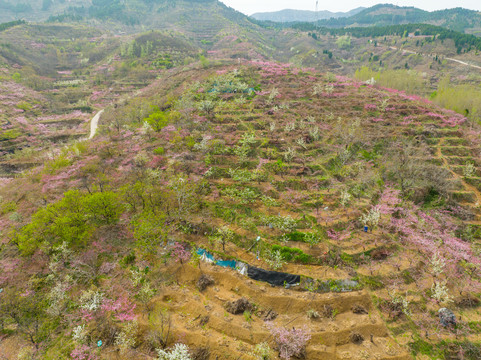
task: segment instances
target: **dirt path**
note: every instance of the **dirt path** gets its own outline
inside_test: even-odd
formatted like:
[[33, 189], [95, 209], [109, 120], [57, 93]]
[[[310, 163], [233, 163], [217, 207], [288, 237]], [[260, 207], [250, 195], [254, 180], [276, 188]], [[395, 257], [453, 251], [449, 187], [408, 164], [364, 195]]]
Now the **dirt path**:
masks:
[[478, 69], [481, 69], [481, 66], [473, 65], [460, 60], [455, 59], [451, 58], [446, 58], [444, 59], [449, 60], [455, 62], [456, 62], [463, 65]]
[[98, 112], [91, 121], [90, 128], [90, 135], [88, 139], [92, 139], [95, 136], [97, 128], [98, 128], [98, 123], [101, 116], [104, 111], [105, 110], [102, 110]]
[[[424, 57], [432, 57], [436, 56], [432, 54], [428, 54], [418, 53], [414, 51], [402, 49], [392, 46], [390, 46], [389, 49], [402, 51], [404, 55], [405, 53], [412, 54], [418, 54]], [[443, 59], [450, 61], [455, 62], [462, 65], [481, 70], [481, 66], [470, 64], [466, 62], [452, 58], [446, 57]]]

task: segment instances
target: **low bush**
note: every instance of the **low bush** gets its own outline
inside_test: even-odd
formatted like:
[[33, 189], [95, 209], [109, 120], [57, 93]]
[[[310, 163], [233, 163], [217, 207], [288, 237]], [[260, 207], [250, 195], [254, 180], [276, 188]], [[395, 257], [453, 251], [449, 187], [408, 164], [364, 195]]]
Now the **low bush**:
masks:
[[275, 246], [272, 246], [272, 251], [275, 252], [279, 251], [283, 259], [287, 261], [296, 262], [306, 264], [313, 262], [313, 257], [307, 254], [306, 254], [301, 250], [297, 248], [293, 248], [285, 247], [277, 245], [273, 245]]

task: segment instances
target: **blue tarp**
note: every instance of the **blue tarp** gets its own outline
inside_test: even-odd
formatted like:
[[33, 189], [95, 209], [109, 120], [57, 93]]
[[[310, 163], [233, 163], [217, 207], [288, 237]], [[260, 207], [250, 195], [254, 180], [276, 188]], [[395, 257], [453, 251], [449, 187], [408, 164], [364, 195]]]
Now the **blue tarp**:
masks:
[[[301, 276], [297, 275], [266, 270], [252, 266], [236, 260], [216, 260], [213, 255], [204, 249], [198, 249], [197, 253], [202, 259], [202, 260], [219, 266], [233, 269], [244, 275], [245, 275], [254, 280], [263, 281], [275, 286], [284, 286], [287, 288], [294, 285], [298, 285], [301, 280]], [[315, 291], [319, 293], [332, 292], [349, 292], [354, 290], [358, 290], [359, 284], [358, 282], [351, 280], [333, 280], [320, 283]], [[311, 280], [307, 280], [310, 284], [314, 284], [314, 280], [312, 278]]]
[[204, 258], [209, 261], [214, 262], [215, 262], [215, 259], [212, 254], [208, 253], [206, 250], [202, 249], [198, 249], [197, 252], [198, 255]]
[[229, 267], [233, 269], [236, 269], [236, 261], [234, 260], [230, 260], [222, 261], [224, 260], [220, 260], [216, 262], [216, 265], [224, 267]]
[[224, 267], [228, 267], [234, 269], [236, 269], [236, 261], [234, 260], [216, 260], [213, 255], [208, 252], [204, 249], [199, 249], [198, 248], [197, 253], [204, 261], [206, 261], [214, 263], [219, 266]]

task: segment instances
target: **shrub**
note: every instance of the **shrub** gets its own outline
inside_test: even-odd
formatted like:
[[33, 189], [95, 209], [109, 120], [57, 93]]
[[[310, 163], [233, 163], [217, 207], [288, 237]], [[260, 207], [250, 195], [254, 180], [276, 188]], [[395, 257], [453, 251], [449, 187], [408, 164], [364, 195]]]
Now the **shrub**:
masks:
[[306, 346], [311, 337], [309, 329], [305, 327], [298, 329], [295, 328], [289, 329], [282, 327], [277, 327], [273, 324], [268, 322], [266, 325], [268, 328], [276, 343], [279, 353], [280, 358], [288, 360], [295, 356], [298, 357], [302, 357], [305, 351]]
[[286, 262], [284, 260], [280, 250], [275, 250], [277, 251], [271, 251], [268, 258], [265, 259], [266, 263], [274, 270], [278, 270], [282, 268]]
[[307, 312], [307, 317], [310, 319], [316, 319], [320, 318], [320, 314], [315, 310], [313, 309], [309, 309]]
[[272, 252], [279, 252], [284, 260], [298, 262], [306, 264], [312, 261], [312, 257], [310, 255], [306, 254], [301, 250], [297, 248], [284, 247], [277, 245], [273, 245], [272, 248]]
[[162, 111], [157, 107], [154, 107], [154, 112], [150, 114], [147, 118], [144, 118], [144, 123], [148, 124], [151, 128], [158, 132], [162, 130], [163, 128], [169, 124], [169, 118], [168, 114]]
[[323, 237], [322, 233], [318, 232], [314, 232], [304, 233], [298, 231], [294, 231], [294, 232], [283, 235], [281, 239], [282, 241], [286, 241], [303, 242], [313, 246], [319, 243]]
[[71, 161], [67, 158], [64, 156], [59, 156], [59, 157], [53, 160], [46, 163], [44, 168], [45, 172], [49, 174], [53, 174], [57, 172], [57, 170], [64, 168], [70, 165]]
[[475, 176], [476, 172], [476, 168], [474, 164], [470, 162], [468, 162], [463, 169], [463, 175], [466, 177], [471, 177]]
[[223, 191], [225, 195], [232, 199], [232, 200], [237, 201], [241, 204], [246, 205], [254, 202], [258, 199], [260, 195], [258, 189], [250, 187], [241, 188], [233, 187], [228, 187]]
[[294, 232], [287, 234], [284, 235], [283, 238], [287, 239], [290, 241], [299, 242], [303, 242], [306, 236], [307, 235], [303, 233], [298, 231], [294, 231]]
[[254, 353], [257, 359], [260, 360], [270, 360], [272, 356], [272, 351], [267, 342], [262, 342], [264, 343], [257, 344], [254, 349]]
[[359, 220], [363, 225], [368, 226], [372, 229], [376, 227], [379, 223], [381, 215], [380, 211], [377, 207], [373, 207], [367, 213], [362, 215]]
[[15, 72], [12, 76], [12, 80], [18, 83], [22, 80], [21, 74], [17, 72]]
[[18, 103], [17, 103], [16, 107], [19, 109], [26, 111], [28, 111], [32, 109], [32, 105], [30, 103], [23, 101]]
[[10, 140], [15, 139], [21, 136], [22, 134], [19, 130], [15, 129], [5, 130], [1, 135], [0, 133], [0, 140]]
[[341, 49], [349, 49], [351, 46], [351, 40], [350, 36], [346, 35], [339, 37], [336, 41], [336, 45]]
[[190, 349], [186, 346], [187, 345], [176, 343], [172, 349], [167, 351], [160, 349], [157, 350], [159, 358], [159, 360], [192, 360], [189, 350]]
[[120, 349], [120, 353], [125, 353], [136, 345], [136, 338], [138, 331], [138, 325], [136, 321], [132, 321], [125, 326], [122, 331], [118, 333], [115, 339], [115, 343]]
[[152, 152], [156, 155], [162, 155], [166, 152], [165, 151], [163, 147], [159, 147], [157, 148]]

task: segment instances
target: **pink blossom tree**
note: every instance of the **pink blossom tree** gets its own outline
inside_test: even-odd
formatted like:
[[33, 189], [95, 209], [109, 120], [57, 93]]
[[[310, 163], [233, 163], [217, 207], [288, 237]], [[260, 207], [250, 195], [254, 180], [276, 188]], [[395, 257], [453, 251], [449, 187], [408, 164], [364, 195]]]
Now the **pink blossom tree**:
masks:
[[302, 328], [297, 328], [288, 329], [284, 327], [276, 327], [272, 322], [267, 322], [266, 325], [273, 337], [277, 345], [280, 357], [285, 360], [288, 360], [295, 356], [302, 356], [305, 351], [308, 342], [311, 338], [310, 330], [305, 326]]
[[182, 265], [188, 261], [191, 257], [191, 252], [186, 249], [186, 245], [179, 242], [177, 242], [173, 245], [172, 256], [175, 261], [176, 262], [180, 262]]

